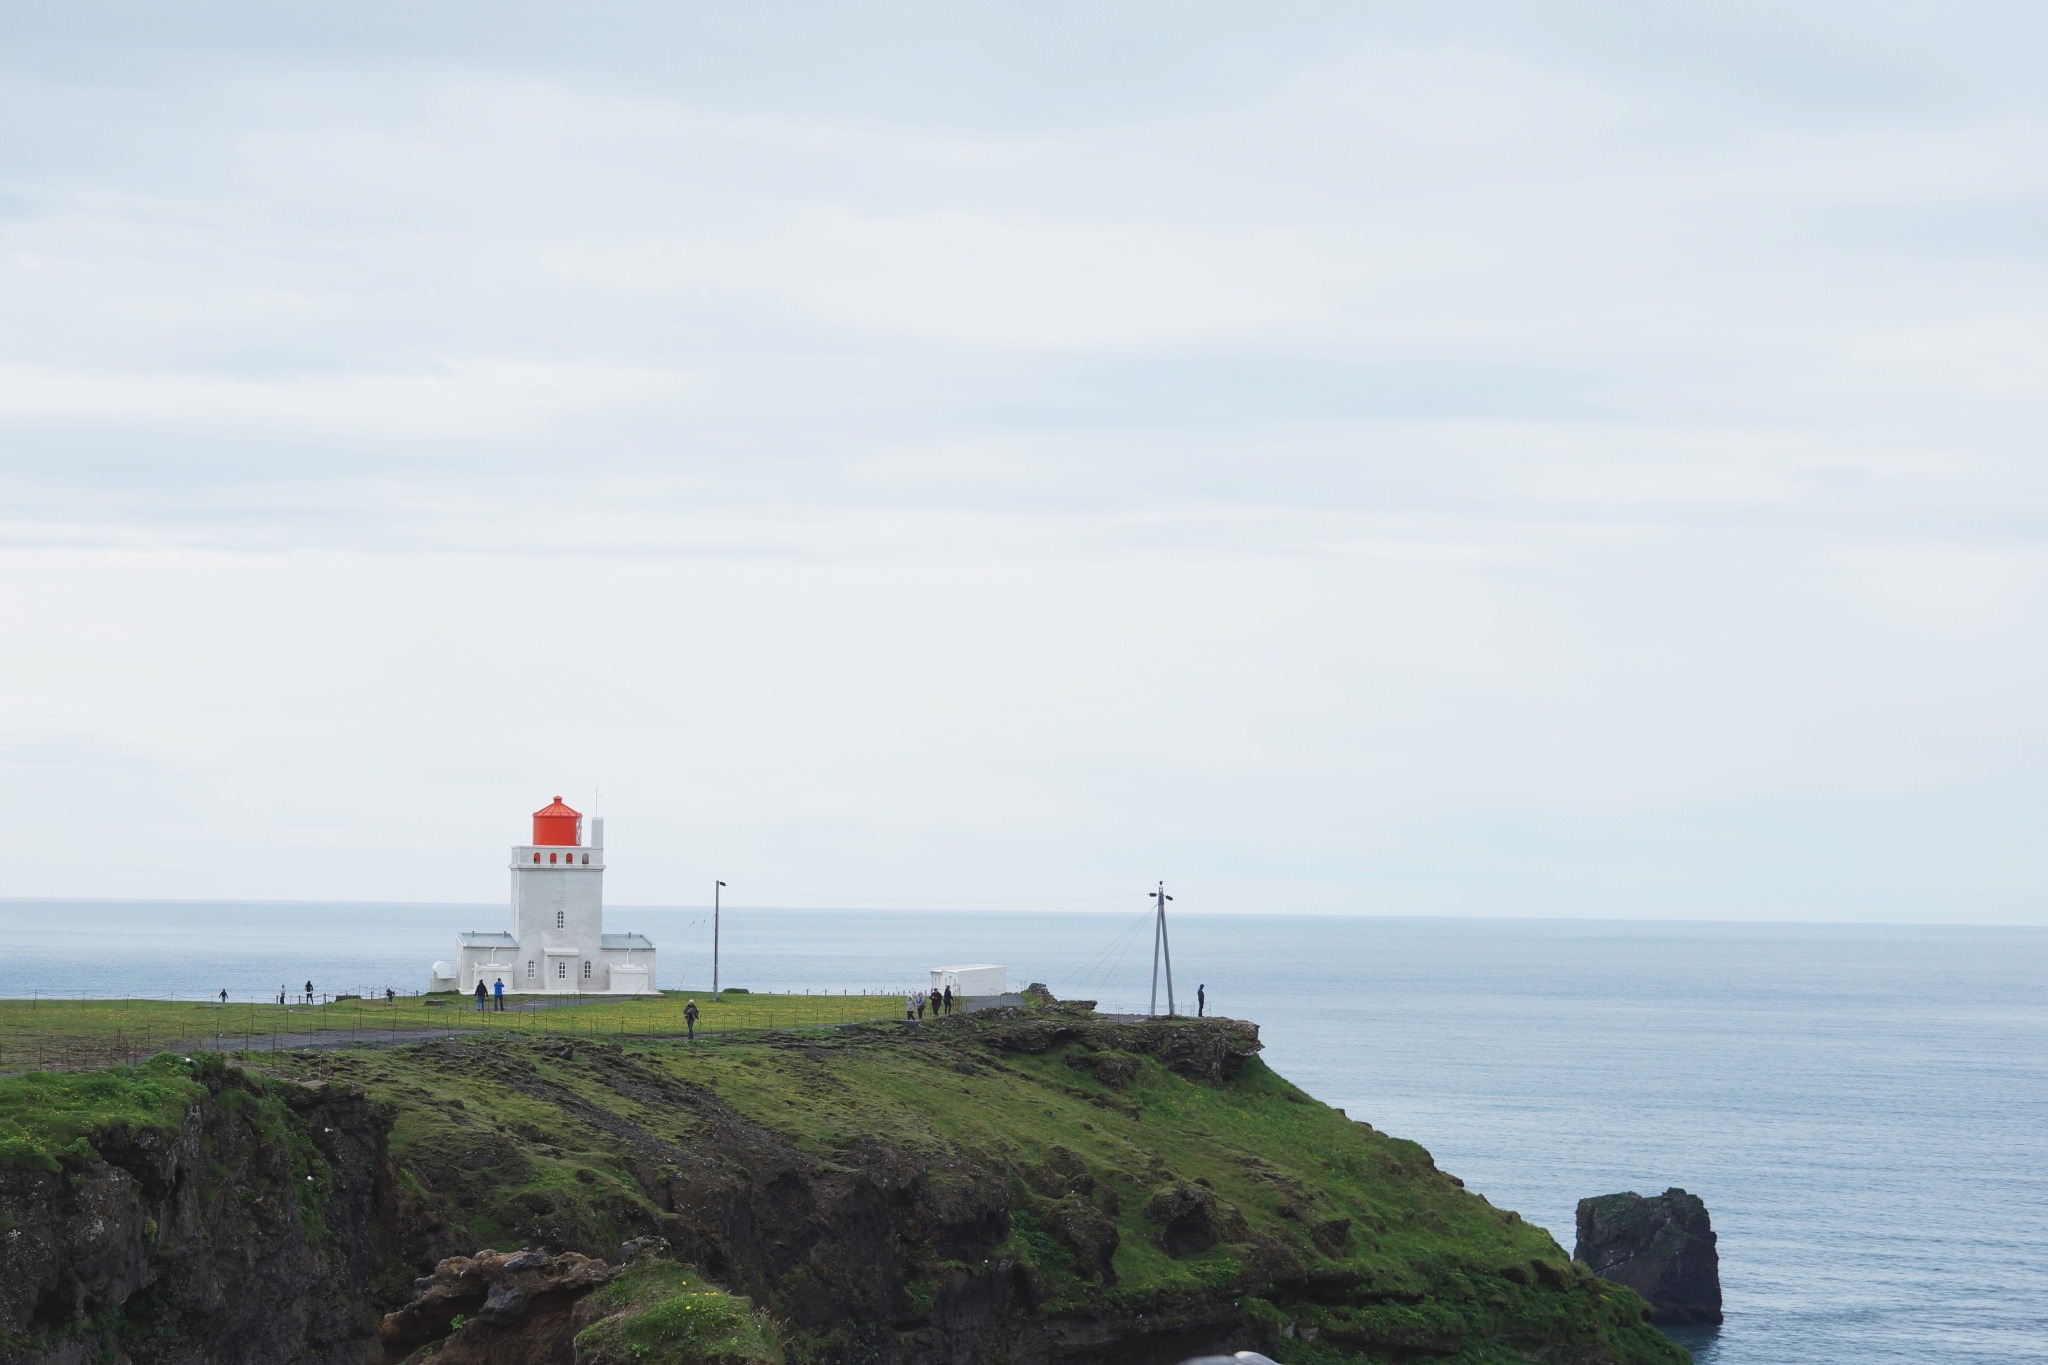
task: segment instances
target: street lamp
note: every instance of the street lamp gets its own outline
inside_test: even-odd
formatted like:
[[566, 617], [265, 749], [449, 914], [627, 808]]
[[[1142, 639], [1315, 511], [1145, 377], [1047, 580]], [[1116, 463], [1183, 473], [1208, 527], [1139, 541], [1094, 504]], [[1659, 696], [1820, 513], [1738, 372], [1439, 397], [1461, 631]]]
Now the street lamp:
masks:
[[715, 880], [714, 887], [714, 960], [713, 989], [714, 999], [719, 995], [719, 944], [720, 922], [720, 891], [726, 884], [721, 880]]

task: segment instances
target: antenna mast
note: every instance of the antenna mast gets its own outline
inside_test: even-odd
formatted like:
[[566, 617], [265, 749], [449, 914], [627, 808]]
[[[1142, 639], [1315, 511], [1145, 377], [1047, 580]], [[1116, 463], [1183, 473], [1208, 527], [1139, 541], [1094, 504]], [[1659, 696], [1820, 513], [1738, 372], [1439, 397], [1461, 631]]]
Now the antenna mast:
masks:
[[1165, 964], [1169, 1018], [1176, 1014], [1171, 968], [1170, 949], [1166, 920], [1166, 906], [1173, 898], [1165, 892], [1162, 880], [1156, 891], [1149, 896], [1156, 901], [1155, 942], [1151, 1003], [1151, 1015], [1157, 1016], [1159, 974], [1162, 956]]

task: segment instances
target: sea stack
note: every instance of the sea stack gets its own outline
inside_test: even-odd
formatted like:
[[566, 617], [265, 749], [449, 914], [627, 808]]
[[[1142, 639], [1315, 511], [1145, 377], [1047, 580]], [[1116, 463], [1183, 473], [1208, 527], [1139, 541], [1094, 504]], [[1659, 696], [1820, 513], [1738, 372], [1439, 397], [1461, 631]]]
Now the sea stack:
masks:
[[1703, 1200], [1675, 1186], [1662, 1195], [1646, 1198], [1632, 1191], [1584, 1199], [1577, 1205], [1577, 1244], [1574, 1255], [1601, 1277], [1636, 1291], [1653, 1306], [1652, 1322], [1661, 1325], [1720, 1324], [1723, 1320], [1716, 1240]]

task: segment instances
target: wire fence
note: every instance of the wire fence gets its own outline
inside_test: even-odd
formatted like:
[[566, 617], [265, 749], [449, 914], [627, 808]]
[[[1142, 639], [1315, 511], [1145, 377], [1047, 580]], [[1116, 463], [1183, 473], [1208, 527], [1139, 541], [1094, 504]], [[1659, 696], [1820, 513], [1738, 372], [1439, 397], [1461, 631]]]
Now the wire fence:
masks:
[[[179, 997], [109, 999], [36, 995], [26, 1000], [0, 1000], [0, 1072], [94, 1070], [137, 1063], [159, 1053], [205, 1051], [250, 1054], [348, 1046], [397, 1045], [459, 1034], [504, 1033], [599, 1039], [698, 1037], [811, 1029], [906, 1018], [905, 999], [916, 987], [758, 994], [739, 990], [630, 996], [561, 994], [488, 996], [480, 1003], [472, 996], [413, 992], [313, 993], [283, 1002]], [[685, 1012], [693, 1001], [699, 1010], [694, 1026]]]

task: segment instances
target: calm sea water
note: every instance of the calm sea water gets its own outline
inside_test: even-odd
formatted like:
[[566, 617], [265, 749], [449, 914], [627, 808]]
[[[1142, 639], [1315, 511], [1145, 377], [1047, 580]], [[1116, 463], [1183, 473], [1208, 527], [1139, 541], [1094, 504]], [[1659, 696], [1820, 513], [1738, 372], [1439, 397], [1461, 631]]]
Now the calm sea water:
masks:
[[[1681, 1339], [1711, 1365], [2048, 1360], [2048, 930], [1188, 915], [1174, 921], [1175, 983], [1183, 1010], [1204, 983], [1214, 1010], [1259, 1021], [1272, 1065], [1332, 1104], [1427, 1146], [1472, 1188], [1550, 1228], [1569, 1251], [1576, 1200], [1591, 1194], [1682, 1186], [1705, 1197], [1719, 1233], [1728, 1324]], [[0, 902], [10, 952], [0, 960], [0, 994], [265, 996], [311, 976], [320, 990], [417, 989], [456, 929], [500, 927], [502, 906]], [[756, 989], [900, 989], [932, 965], [1001, 961], [1017, 985], [1033, 980], [1115, 1010], [1145, 1008], [1152, 936], [1142, 900], [1129, 914], [730, 910], [724, 919], [723, 979]], [[648, 932], [661, 946], [664, 985], [708, 985], [709, 915], [693, 909], [611, 908], [607, 927]]]

